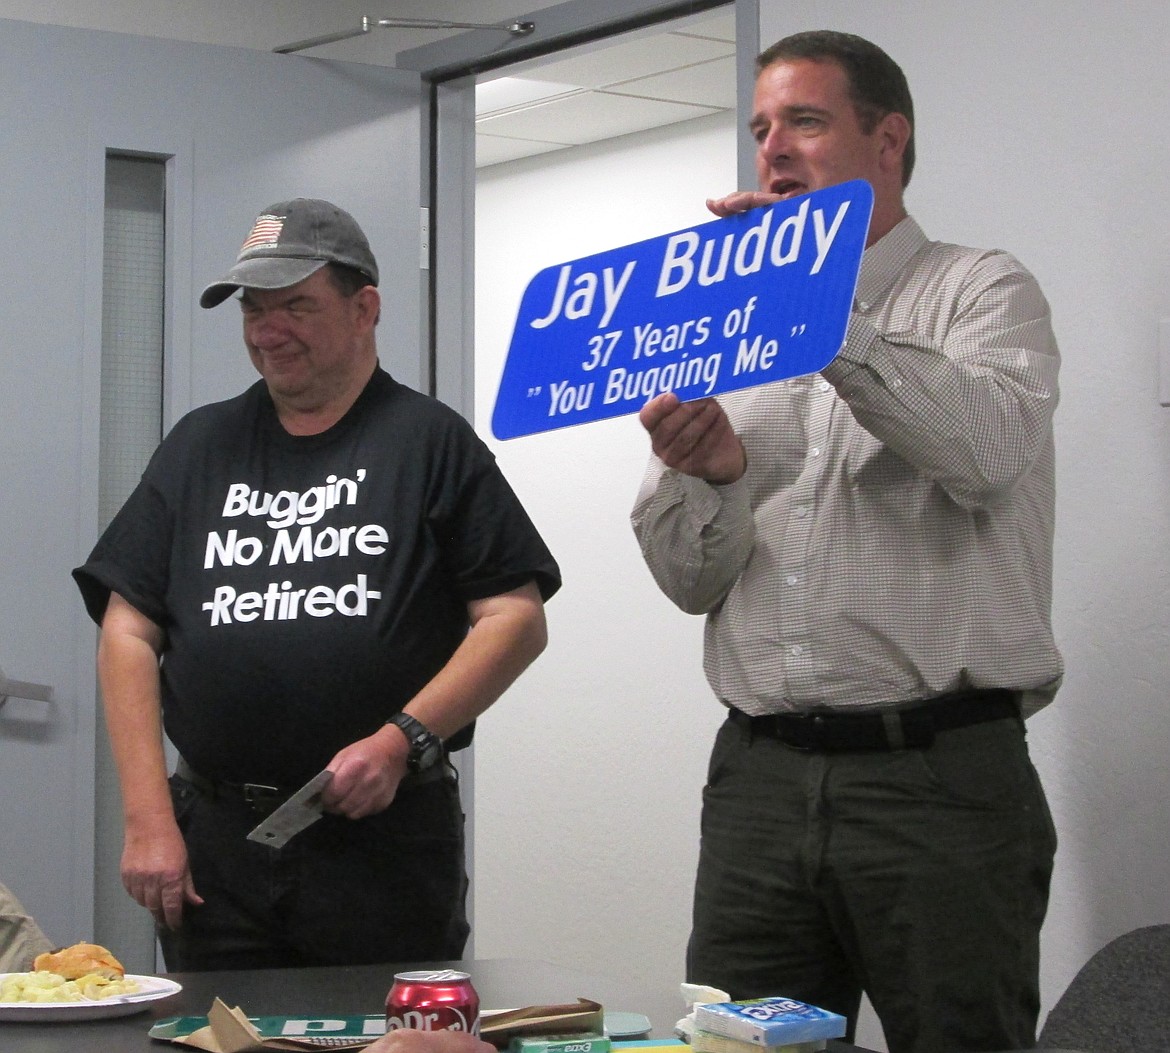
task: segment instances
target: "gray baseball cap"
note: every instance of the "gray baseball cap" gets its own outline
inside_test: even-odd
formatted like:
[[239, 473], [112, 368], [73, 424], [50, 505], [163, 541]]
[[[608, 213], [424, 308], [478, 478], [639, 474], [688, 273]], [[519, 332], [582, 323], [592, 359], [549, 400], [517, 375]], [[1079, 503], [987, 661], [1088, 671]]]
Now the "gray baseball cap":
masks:
[[375, 287], [378, 283], [378, 267], [364, 233], [349, 213], [326, 200], [299, 198], [269, 206], [256, 219], [241, 248], [235, 264], [222, 279], [207, 286], [200, 295], [200, 305], [205, 308], [216, 307], [240, 288], [279, 289], [298, 284], [331, 261], [361, 271]]

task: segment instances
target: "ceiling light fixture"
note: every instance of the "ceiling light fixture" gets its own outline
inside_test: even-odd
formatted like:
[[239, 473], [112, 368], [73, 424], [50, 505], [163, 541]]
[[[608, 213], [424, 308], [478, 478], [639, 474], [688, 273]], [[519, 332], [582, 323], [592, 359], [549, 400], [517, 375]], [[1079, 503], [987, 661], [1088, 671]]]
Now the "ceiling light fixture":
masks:
[[392, 19], [375, 19], [364, 16], [358, 28], [325, 35], [274, 48], [274, 53], [290, 53], [367, 34], [375, 26], [391, 28], [459, 29], [486, 29], [502, 31], [516, 37], [528, 36], [535, 31], [535, 23], [527, 20], [517, 20], [503, 25], [460, 22], [441, 20], [404, 18]]

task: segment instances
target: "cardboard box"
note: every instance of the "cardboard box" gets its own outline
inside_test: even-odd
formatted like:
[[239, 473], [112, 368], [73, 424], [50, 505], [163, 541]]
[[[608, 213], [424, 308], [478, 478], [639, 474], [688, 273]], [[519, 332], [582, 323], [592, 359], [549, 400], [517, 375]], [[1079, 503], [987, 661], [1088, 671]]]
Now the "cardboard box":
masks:
[[[265, 1051], [360, 1050], [385, 1033], [385, 1016], [381, 1014], [344, 1018], [248, 1017], [240, 1007], [230, 1008], [217, 997], [206, 1017], [186, 1017], [160, 1021], [149, 1030], [151, 1037], [211, 1053], [259, 1053]], [[515, 1037], [592, 1035], [601, 1036], [604, 1029], [602, 1005], [580, 998], [577, 1003], [529, 1007], [512, 1010], [482, 1013], [480, 1024], [480, 1036], [503, 1049]], [[605, 1053], [598, 1047], [590, 1053]]]
[[249, 1017], [238, 1007], [230, 1008], [217, 997], [206, 1017], [185, 1017], [159, 1021], [149, 1031], [150, 1037], [211, 1053], [250, 1053], [263, 1050], [299, 1051], [319, 1050], [325, 1047], [335, 1050], [361, 1050], [385, 1033], [385, 1018], [383, 1014], [345, 1018]]
[[535, 1006], [512, 1010], [480, 1013], [480, 1037], [502, 1049], [517, 1037], [562, 1037], [576, 1035], [593, 1035], [600, 1036], [604, 1034], [604, 1011], [600, 1003], [581, 998], [575, 1003]]

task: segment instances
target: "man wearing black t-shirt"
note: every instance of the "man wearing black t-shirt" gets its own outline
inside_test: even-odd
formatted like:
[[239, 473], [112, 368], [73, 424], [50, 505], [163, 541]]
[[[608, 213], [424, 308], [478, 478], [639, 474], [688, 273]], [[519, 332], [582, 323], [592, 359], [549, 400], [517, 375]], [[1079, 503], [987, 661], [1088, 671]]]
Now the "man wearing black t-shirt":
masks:
[[[179, 421], [75, 578], [102, 633], [97, 662], [125, 812], [124, 886], [156, 918], [168, 968], [178, 970], [458, 959], [467, 939], [462, 814], [448, 751], [468, 745], [475, 721], [543, 649], [547, 637], [542, 603], [560, 587], [559, 569], [483, 443], [457, 413], [395, 382], [378, 364], [374, 332], [380, 312], [377, 265], [364, 235], [350, 215], [326, 201], [299, 199], [271, 206], [258, 217], [227, 277], [205, 288], [200, 305], [212, 308], [240, 289], [245, 346], [262, 379], [237, 398], [197, 409]], [[245, 839], [260, 819], [321, 770], [329, 770], [324, 817], [278, 850]], [[162, 741], [164, 729], [182, 757], [168, 784]]]

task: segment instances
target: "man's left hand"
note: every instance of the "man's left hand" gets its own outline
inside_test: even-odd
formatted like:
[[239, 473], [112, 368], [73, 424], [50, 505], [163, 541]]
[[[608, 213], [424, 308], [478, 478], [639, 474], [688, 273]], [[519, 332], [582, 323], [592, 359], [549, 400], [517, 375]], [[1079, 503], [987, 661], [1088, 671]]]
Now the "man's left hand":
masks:
[[707, 209], [717, 216], [724, 218], [778, 202], [783, 199], [781, 195], [765, 191], [737, 191], [719, 198], [713, 198], [706, 201]]

